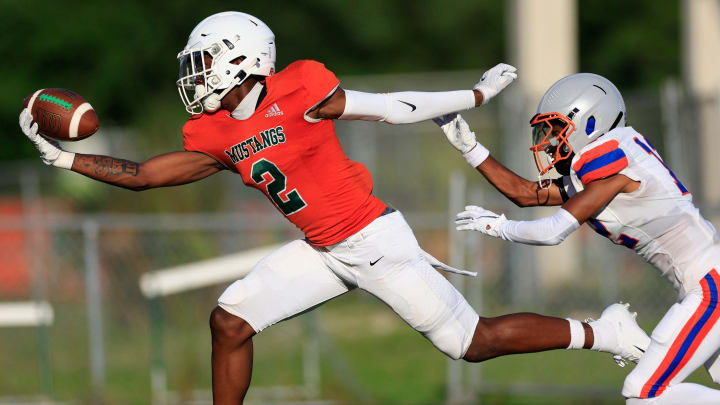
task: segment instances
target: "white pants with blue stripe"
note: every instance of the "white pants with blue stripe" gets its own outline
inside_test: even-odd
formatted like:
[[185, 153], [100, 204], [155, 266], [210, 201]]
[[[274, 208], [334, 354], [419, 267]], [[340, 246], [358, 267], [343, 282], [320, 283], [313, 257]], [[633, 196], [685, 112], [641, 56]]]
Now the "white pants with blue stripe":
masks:
[[694, 384], [679, 384], [695, 370], [704, 364], [716, 383], [720, 382], [720, 364], [718, 357], [720, 349], [720, 275], [714, 268], [702, 278], [698, 286], [689, 292], [682, 301], [673, 305], [653, 331], [651, 337], [651, 344], [635, 368], [626, 378], [622, 393], [628, 400], [628, 404], [720, 404], [720, 391]]

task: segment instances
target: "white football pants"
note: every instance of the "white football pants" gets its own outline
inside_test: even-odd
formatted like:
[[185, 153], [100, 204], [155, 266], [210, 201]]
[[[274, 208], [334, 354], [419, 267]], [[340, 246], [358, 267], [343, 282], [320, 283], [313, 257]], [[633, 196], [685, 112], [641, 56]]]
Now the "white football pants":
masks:
[[264, 257], [246, 277], [231, 284], [220, 297], [217, 303], [226, 311], [243, 319], [257, 332], [285, 319], [292, 317], [357, 287], [367, 291], [385, 302], [405, 321], [429, 340], [441, 351], [453, 359], [462, 359], [471, 343], [479, 317], [459, 292], [440, 274], [426, 260], [410, 228], [398, 211], [379, 217], [356, 234], [337, 244], [326, 247], [316, 247], [302, 240], [293, 241]]
[[714, 268], [702, 278], [698, 286], [689, 292], [682, 301], [673, 305], [653, 331], [650, 345], [636, 367], [626, 378], [622, 393], [627, 399], [627, 404], [644, 404], [663, 405], [720, 404], [720, 391], [695, 384], [681, 383], [684, 379], [704, 363], [715, 383], [720, 381], [720, 362], [717, 361], [720, 348], [720, 323], [717, 322], [720, 317], [719, 297], [720, 291], [720, 276]]

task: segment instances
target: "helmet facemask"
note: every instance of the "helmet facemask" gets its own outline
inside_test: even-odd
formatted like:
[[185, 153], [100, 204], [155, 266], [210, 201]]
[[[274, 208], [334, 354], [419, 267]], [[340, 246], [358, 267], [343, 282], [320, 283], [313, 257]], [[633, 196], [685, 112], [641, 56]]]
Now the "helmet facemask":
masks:
[[[247, 72], [248, 68], [257, 67], [259, 60], [247, 58], [236, 64], [231, 61], [223, 61], [228, 58], [229, 45], [223, 41], [223, 43], [215, 43], [203, 48], [188, 49], [181, 52], [178, 56], [180, 67], [179, 79], [176, 83], [182, 100], [190, 114], [197, 114], [209, 108], [203, 106], [203, 101], [211, 95], [225, 89], [214, 98], [220, 100], [233, 88], [241, 83], [250, 76]], [[227, 77], [232, 77], [232, 81], [224, 87]], [[206, 56], [210, 56], [211, 62], [208, 67]], [[225, 69], [222, 73], [217, 73], [219, 68]]]
[[573, 155], [573, 149], [568, 141], [568, 137], [572, 134], [575, 129], [575, 125], [571, 119], [566, 116], [556, 112], [537, 114], [530, 120], [532, 131], [533, 146], [529, 147], [533, 153], [534, 159], [540, 176], [544, 175], [553, 168], [559, 169], [562, 162], [569, 161]]
[[216, 43], [211, 46], [205, 48], [185, 50], [178, 55], [180, 66], [179, 78], [176, 83], [181, 98], [188, 112], [195, 114], [202, 112], [203, 108], [200, 102], [202, 98], [213, 91], [215, 86], [219, 85], [220, 80], [216, 76], [212, 75], [212, 66], [206, 65], [206, 55], [210, 56], [214, 59], [213, 53], [216, 56], [221, 52]]

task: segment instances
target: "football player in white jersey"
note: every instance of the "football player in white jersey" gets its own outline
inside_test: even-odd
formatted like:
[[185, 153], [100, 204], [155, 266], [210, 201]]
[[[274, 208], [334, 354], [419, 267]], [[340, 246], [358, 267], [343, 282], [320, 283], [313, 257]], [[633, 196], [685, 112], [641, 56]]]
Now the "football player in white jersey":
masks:
[[[533, 245], [558, 245], [584, 222], [614, 243], [632, 249], [661, 272], [679, 292], [679, 298], [653, 331], [651, 343], [635, 368], [626, 378], [622, 393], [628, 404], [720, 404], [720, 391], [700, 385], [682, 382], [690, 373], [704, 364], [715, 383], [720, 382], [720, 364], [717, 360], [720, 348], [720, 309], [718, 305], [720, 286], [720, 237], [711, 223], [704, 219], [692, 202], [692, 196], [645, 137], [631, 127], [625, 127], [626, 111], [622, 95], [610, 81], [596, 74], [580, 73], [565, 77], [551, 86], [540, 101], [536, 114], [531, 120], [533, 143], [531, 149], [541, 177], [538, 182], [528, 181], [506, 168], [490, 156], [488, 150], [477, 142], [467, 123], [456, 113], [435, 120], [442, 128], [448, 139], [495, 188], [519, 206], [561, 206], [554, 215], [531, 221], [513, 221], [481, 207], [469, 206], [456, 216], [457, 229], [478, 231], [504, 240]], [[553, 168], [562, 176], [555, 179], [541, 179]]]

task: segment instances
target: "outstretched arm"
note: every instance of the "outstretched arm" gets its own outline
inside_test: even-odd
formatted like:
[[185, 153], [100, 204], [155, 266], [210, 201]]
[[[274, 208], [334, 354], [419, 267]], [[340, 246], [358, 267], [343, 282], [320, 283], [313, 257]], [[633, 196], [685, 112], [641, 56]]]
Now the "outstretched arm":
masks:
[[483, 175], [494, 187], [516, 205], [520, 207], [543, 206], [554, 206], [563, 204], [563, 199], [560, 187], [557, 182], [549, 180], [545, 180], [542, 184], [536, 181], [530, 181], [514, 173], [492, 157], [488, 155], [486, 159], [476, 167], [477, 171]]
[[440, 92], [417, 92], [413, 91], [381, 94], [360, 92], [338, 88], [336, 92], [307, 113], [308, 117], [315, 119], [333, 119], [379, 121], [395, 124], [403, 124], [419, 122], [450, 113], [469, 109], [486, 103], [511, 83], [517, 76], [515, 67], [505, 64], [499, 64], [486, 72], [472, 90], [467, 90]]
[[463, 154], [467, 162], [479, 172], [499, 191], [519, 207], [540, 206], [551, 206], [563, 204], [563, 195], [560, 188], [556, 183], [546, 180], [543, 184], [525, 179], [507, 168], [491, 156], [486, 148], [476, 141], [476, 137], [465, 120], [458, 114], [450, 114], [433, 119], [441, 128], [452, 145]]
[[473, 230], [506, 240], [531, 245], [555, 245], [559, 244], [589, 218], [598, 212], [611, 201], [617, 194], [631, 192], [638, 188], [640, 183], [620, 174], [616, 174], [604, 179], [597, 180], [586, 185], [585, 189], [571, 197], [554, 215], [536, 220], [530, 221], [512, 221], [505, 218], [504, 214], [500, 215], [476, 206], [469, 206], [462, 212], [457, 215], [456, 223], [458, 230]]
[[107, 156], [76, 154], [72, 165], [71, 170], [93, 179], [124, 188], [136, 191], [146, 190], [152, 188], [180, 185], [190, 183], [208, 177], [224, 168], [213, 158], [198, 152], [179, 151], [159, 155], [141, 163]]
[[96, 180], [128, 189], [138, 191], [159, 187], [171, 186], [189, 183], [202, 179], [223, 169], [222, 165], [212, 157], [196, 152], [173, 152], [157, 156], [141, 163], [107, 156], [78, 154], [64, 151], [57, 142], [48, 140], [37, 133], [38, 124], [32, 122], [32, 117], [28, 110], [24, 109], [20, 115], [20, 125], [23, 132], [39, 151], [41, 158], [45, 164], [74, 171]]

